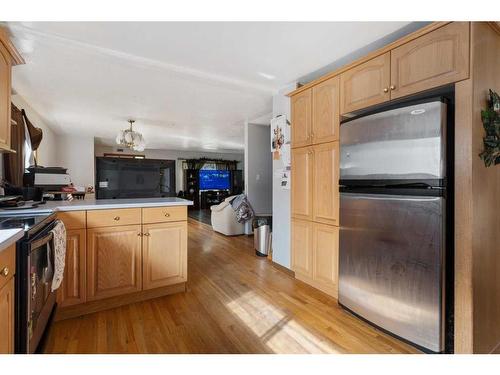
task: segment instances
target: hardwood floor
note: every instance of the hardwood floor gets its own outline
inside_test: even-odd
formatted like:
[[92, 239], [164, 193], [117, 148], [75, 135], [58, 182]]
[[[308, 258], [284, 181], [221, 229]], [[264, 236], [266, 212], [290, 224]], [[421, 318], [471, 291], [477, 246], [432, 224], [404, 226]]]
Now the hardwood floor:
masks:
[[250, 236], [227, 237], [213, 232], [208, 225], [189, 219], [189, 255], [187, 292], [155, 299], [81, 317], [57, 322], [51, 327], [45, 348], [45, 353], [417, 353], [415, 349], [373, 328], [342, 310], [335, 300], [299, 281], [273, 266], [269, 260], [255, 257]]
[[189, 209], [188, 212], [188, 216], [193, 219], [200, 222], [210, 225], [211, 225], [211, 210], [209, 209], [198, 209], [200, 210]]

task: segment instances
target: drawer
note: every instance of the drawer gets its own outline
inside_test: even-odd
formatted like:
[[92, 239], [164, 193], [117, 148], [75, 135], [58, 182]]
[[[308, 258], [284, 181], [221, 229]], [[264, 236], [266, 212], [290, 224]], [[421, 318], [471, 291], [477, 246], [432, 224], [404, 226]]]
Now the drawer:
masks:
[[87, 211], [87, 228], [96, 228], [110, 226], [141, 224], [141, 208], [129, 208], [125, 209], [120, 209], [98, 210], [91, 210]]
[[142, 209], [143, 219], [143, 224], [166, 222], [183, 221], [187, 220], [187, 206], [176, 206], [174, 207], [160, 207], [144, 208]]
[[57, 213], [57, 217], [63, 222], [67, 230], [74, 229], [84, 229], [86, 226], [86, 211], [69, 211], [67, 212], [61, 212]]
[[16, 245], [14, 244], [0, 252], [0, 288], [7, 284], [7, 283], [12, 277], [15, 273], [15, 269]]

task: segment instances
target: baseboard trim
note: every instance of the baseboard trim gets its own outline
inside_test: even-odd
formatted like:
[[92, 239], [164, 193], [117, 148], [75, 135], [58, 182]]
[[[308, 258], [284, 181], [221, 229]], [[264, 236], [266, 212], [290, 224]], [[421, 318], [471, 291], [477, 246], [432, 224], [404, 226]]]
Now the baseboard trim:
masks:
[[295, 278], [295, 273], [294, 271], [283, 266], [271, 260], [270, 261], [271, 265], [277, 269], [281, 271], [294, 278]]
[[57, 307], [56, 313], [54, 319], [56, 321], [64, 320], [114, 308], [151, 299], [186, 291], [186, 283], [180, 283], [174, 285], [137, 292], [89, 302], [71, 306], [61, 307]]

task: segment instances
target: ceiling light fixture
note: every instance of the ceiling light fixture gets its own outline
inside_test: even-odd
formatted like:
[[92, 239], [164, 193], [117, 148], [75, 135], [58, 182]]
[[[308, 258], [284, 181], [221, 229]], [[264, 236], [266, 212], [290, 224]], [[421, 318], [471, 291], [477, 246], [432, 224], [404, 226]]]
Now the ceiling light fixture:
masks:
[[129, 129], [121, 130], [116, 138], [116, 143], [121, 146], [127, 147], [135, 151], [144, 151], [145, 147], [145, 141], [141, 133], [137, 132], [133, 130], [133, 125], [136, 120], [127, 120], [130, 124]]

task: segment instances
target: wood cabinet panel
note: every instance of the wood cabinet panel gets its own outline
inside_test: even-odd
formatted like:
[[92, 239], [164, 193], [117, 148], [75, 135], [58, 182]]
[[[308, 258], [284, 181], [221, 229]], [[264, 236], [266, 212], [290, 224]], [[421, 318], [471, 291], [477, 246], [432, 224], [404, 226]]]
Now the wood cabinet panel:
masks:
[[187, 220], [187, 206], [181, 206], [177, 207], [162, 207], [142, 208], [142, 222], [145, 224], [166, 222], [183, 221]]
[[10, 354], [14, 353], [14, 277], [10, 277], [5, 285], [0, 288], [0, 354]]
[[312, 222], [302, 220], [292, 219], [292, 225], [291, 230], [292, 236], [291, 240], [292, 256], [292, 269], [297, 274], [308, 277], [312, 277], [313, 271], [313, 259], [312, 250], [313, 246], [312, 231]]
[[143, 289], [151, 289], [175, 284], [187, 281], [187, 222], [176, 222], [172, 223], [166, 223], [143, 225]]
[[339, 141], [314, 146], [313, 171], [314, 180], [313, 187], [313, 221], [333, 225], [339, 225]]
[[311, 139], [313, 144], [329, 142], [334, 141], [339, 139], [340, 109], [340, 76], [336, 76], [325, 81], [312, 88], [313, 95], [312, 106], [312, 111], [313, 115]]
[[129, 226], [122, 226], [88, 229], [87, 234], [87, 301], [106, 298], [138, 291], [142, 290], [142, 276], [141, 225], [131, 225]]
[[11, 131], [11, 59], [11, 55], [0, 42], [0, 149], [10, 149], [11, 147], [10, 143]]
[[57, 218], [63, 222], [67, 230], [76, 229], [84, 229], [86, 226], [86, 211], [69, 211], [65, 212], [57, 212]]
[[292, 171], [291, 172], [291, 209], [292, 217], [302, 219], [312, 219], [313, 207], [312, 203], [313, 173], [313, 160], [314, 156], [312, 147], [300, 148], [292, 149], [291, 158]]
[[339, 231], [338, 227], [329, 225], [314, 223], [313, 226], [313, 278], [319, 288], [338, 299], [338, 267]]
[[14, 244], [5, 249], [0, 253], [0, 288], [7, 284], [10, 278], [15, 274], [16, 266], [16, 245]]
[[58, 302], [60, 306], [69, 306], [86, 302], [86, 233], [85, 229], [71, 229], [67, 231], [67, 237], [66, 256], [64, 276], [63, 281], [58, 291]]
[[366, 62], [352, 68], [342, 73], [340, 77], [341, 93], [341, 114], [347, 113], [374, 105], [390, 100], [389, 88], [390, 84], [390, 52], [387, 52]]
[[312, 90], [309, 89], [296, 95], [291, 98], [291, 147], [299, 147], [306, 146], [311, 144], [312, 100]]
[[454, 22], [400, 46], [391, 51], [391, 98], [393, 99], [433, 88], [465, 79], [469, 77], [469, 22]]
[[141, 208], [125, 208], [123, 209], [114, 209], [92, 210], [87, 211], [87, 228], [96, 228], [110, 226], [124, 225], [141, 224]]

